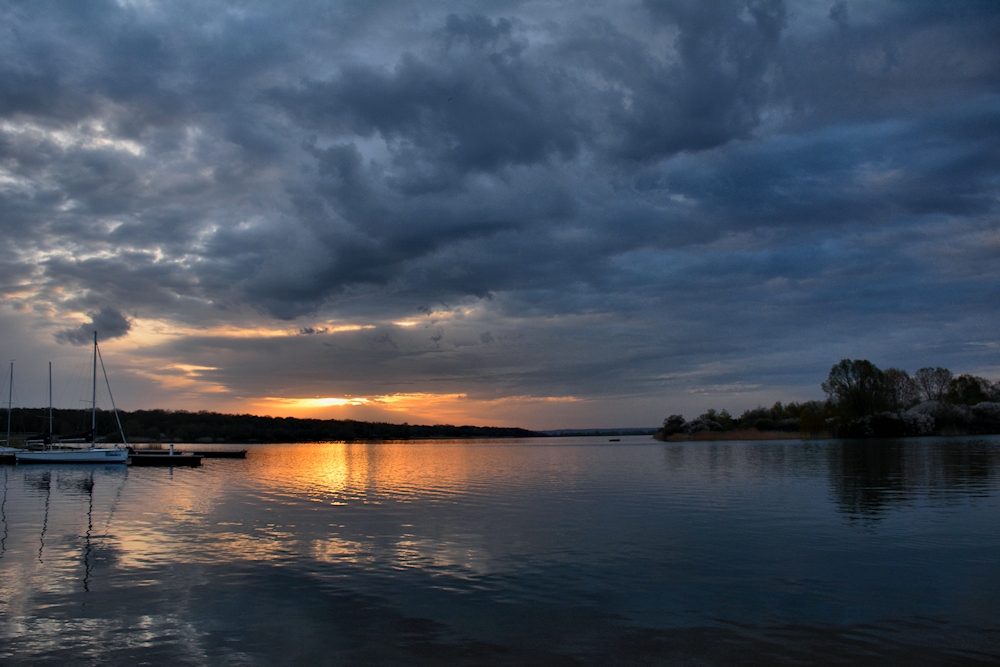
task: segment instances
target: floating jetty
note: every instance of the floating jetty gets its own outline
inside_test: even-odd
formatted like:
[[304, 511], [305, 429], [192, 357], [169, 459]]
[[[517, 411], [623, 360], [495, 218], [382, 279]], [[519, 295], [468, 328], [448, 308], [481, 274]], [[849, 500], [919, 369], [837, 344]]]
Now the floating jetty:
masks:
[[189, 452], [175, 451], [173, 443], [168, 450], [154, 450], [150, 449], [138, 450], [130, 450], [129, 461], [132, 466], [180, 466], [193, 467], [200, 466], [203, 457]]
[[130, 454], [129, 459], [130, 464], [134, 466], [178, 466], [195, 467], [200, 465], [203, 457], [199, 455], [188, 453], [150, 450], [143, 451], [135, 451]]
[[[176, 455], [181, 455], [190, 454], [200, 456], [203, 458], [217, 458], [240, 459], [245, 459], [247, 455], [247, 449], [235, 450], [170, 450]], [[132, 449], [137, 454], [145, 455], [150, 454], [165, 454], [168, 450], [154, 449], [147, 449]]]
[[247, 454], [246, 448], [241, 450], [197, 450], [189, 452], [184, 451], [179, 453], [188, 453], [201, 456], [204, 458], [217, 458], [240, 459], [245, 459]]
[[15, 448], [4, 446], [0, 446], [0, 464], [7, 463], [15, 463], [15, 452], [20, 450]]

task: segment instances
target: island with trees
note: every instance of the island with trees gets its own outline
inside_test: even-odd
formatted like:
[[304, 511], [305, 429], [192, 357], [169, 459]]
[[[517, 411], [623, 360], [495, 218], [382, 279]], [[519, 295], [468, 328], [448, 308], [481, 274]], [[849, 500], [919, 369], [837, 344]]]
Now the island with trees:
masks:
[[827, 380], [820, 385], [828, 399], [784, 404], [777, 402], [770, 408], [758, 407], [735, 417], [726, 411], [711, 409], [690, 421], [677, 414], [667, 417], [655, 437], [662, 440], [762, 439], [812, 437], [868, 438], [944, 435], [1000, 434], [1000, 383], [966, 373], [956, 376], [946, 368], [936, 367], [921, 368], [912, 376], [898, 368], [880, 369], [870, 361], [843, 359], [832, 367]]

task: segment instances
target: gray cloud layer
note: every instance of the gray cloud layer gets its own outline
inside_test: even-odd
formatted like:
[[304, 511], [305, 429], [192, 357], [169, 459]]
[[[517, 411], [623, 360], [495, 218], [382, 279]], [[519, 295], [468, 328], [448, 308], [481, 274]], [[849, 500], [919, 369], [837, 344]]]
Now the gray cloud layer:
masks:
[[[814, 385], [840, 356], [869, 356], [882, 365], [947, 365], [994, 374], [1000, 245], [997, 217], [1000, 170], [1000, 9], [988, 2], [720, 2], [578, 3], [426, 3], [10, 2], [0, 7], [0, 240], [15, 251], [0, 261], [0, 284], [10, 296], [30, 287], [36, 316], [124, 310], [197, 327], [258, 313], [262, 321], [293, 320], [314, 335], [288, 339], [286, 391], [375, 393], [404, 384], [485, 395], [661, 396], [664, 402], [697, 403], [687, 392], [764, 385], [778, 393]], [[245, 391], [268, 357], [227, 342], [185, 341], [162, 353], [203, 359], [235, 393]], [[330, 334], [318, 323], [330, 318], [378, 324], [376, 332]], [[312, 379], [307, 359], [320, 351], [336, 370]], [[387, 322], [422, 317], [421, 325], [401, 332]], [[57, 340], [75, 342], [87, 326], [57, 332]]]
[[132, 325], [123, 314], [111, 307], [104, 307], [100, 311], [87, 314], [91, 319], [91, 323], [82, 325], [74, 329], [66, 329], [56, 332], [55, 337], [57, 342], [75, 345], [86, 345], [92, 343], [95, 339], [95, 333], [99, 334], [104, 340], [118, 338], [127, 335]]

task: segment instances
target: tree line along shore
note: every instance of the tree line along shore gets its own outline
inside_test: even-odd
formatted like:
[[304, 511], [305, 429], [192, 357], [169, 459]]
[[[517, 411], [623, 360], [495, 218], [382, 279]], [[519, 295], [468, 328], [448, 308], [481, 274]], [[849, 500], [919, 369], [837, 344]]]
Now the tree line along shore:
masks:
[[[129, 443], [191, 442], [244, 444], [337, 441], [394, 440], [449, 438], [497, 438], [538, 436], [543, 434], [519, 428], [468, 426], [395, 424], [346, 420], [329, 420], [223, 414], [205, 411], [196, 412], [155, 410], [119, 411], [118, 416]], [[47, 436], [49, 427], [49, 408], [12, 408], [11, 423], [17, 434], [11, 441]], [[52, 419], [54, 436], [61, 439], [76, 438], [90, 440], [90, 410], [53, 409]], [[122, 442], [115, 415], [110, 411], [97, 410], [97, 438], [104, 442]], [[0, 411], [0, 419], [7, 420], [5, 408]]]
[[661, 440], [775, 439], [780, 438], [875, 438], [935, 435], [983, 435], [1000, 433], [1000, 383], [966, 373], [956, 376], [948, 369], [939, 367], [922, 367], [913, 376], [898, 368], [880, 369], [870, 361], [843, 359], [832, 367], [827, 380], [820, 385], [827, 397], [825, 401], [775, 403], [771, 408], [759, 407], [744, 411], [738, 418], [723, 410], [711, 409], [689, 421], [679, 414], [667, 416], [655, 437]]

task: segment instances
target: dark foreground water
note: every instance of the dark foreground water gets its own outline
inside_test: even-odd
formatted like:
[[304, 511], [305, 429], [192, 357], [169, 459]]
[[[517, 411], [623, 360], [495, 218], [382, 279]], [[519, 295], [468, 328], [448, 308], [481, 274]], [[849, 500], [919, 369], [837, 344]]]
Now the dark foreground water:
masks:
[[0, 586], [0, 665], [545, 665], [916, 664], [999, 664], [1000, 651], [1000, 439], [662, 444], [643, 438], [603, 439], [252, 446], [248, 460], [207, 460], [201, 469], [21, 465], [1, 467]]

